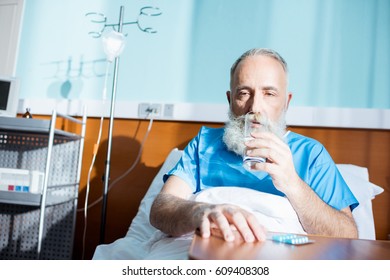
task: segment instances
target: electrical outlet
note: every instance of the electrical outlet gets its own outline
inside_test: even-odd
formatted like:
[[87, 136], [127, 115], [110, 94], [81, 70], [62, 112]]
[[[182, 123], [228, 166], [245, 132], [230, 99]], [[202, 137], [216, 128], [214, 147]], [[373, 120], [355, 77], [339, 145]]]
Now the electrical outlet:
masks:
[[164, 107], [164, 114], [163, 112], [164, 117], [173, 118], [174, 112], [174, 104], [165, 104]]
[[161, 115], [161, 109], [162, 105], [157, 103], [153, 104], [147, 103], [140, 103], [138, 109], [138, 117], [141, 118], [153, 118], [160, 117]]

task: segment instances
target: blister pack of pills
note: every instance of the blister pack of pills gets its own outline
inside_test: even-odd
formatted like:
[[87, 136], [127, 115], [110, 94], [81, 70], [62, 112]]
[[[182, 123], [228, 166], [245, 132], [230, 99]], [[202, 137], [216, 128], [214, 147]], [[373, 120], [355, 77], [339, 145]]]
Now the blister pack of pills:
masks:
[[294, 234], [277, 234], [272, 236], [272, 240], [276, 242], [289, 244], [292, 245], [301, 245], [313, 243], [314, 241], [309, 239], [307, 236], [298, 235]]

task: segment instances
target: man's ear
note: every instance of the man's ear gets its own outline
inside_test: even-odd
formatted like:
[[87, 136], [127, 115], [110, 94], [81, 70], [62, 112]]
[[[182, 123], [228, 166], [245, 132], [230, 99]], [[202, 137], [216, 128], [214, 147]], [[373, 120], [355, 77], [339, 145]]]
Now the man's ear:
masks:
[[229, 91], [227, 91], [226, 94], [227, 99], [230, 106], [231, 100], [231, 92]]
[[287, 94], [286, 103], [286, 108], [285, 106], [286, 112], [289, 107], [290, 102], [293, 96], [292, 92], [288, 92]]

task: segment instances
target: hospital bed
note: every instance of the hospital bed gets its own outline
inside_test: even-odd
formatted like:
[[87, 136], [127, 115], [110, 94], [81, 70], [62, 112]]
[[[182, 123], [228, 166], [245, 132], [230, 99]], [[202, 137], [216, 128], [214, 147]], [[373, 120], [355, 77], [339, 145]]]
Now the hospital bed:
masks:
[[[174, 148], [167, 157], [164, 163], [152, 182], [139, 207], [138, 211], [125, 236], [109, 244], [98, 245], [93, 256], [93, 260], [106, 259], [133, 259], [137, 260], [146, 259], [188, 259], [188, 251], [193, 238], [193, 233], [175, 238], [167, 236], [149, 224], [149, 212], [154, 199], [159, 192], [163, 185], [162, 176], [172, 168], [181, 157], [182, 151]], [[264, 223], [269, 230], [277, 232], [285, 232], [304, 233], [294, 211], [286, 199], [282, 197], [263, 193], [247, 189], [230, 187], [224, 188], [211, 188], [194, 196], [193, 200], [216, 203], [233, 203], [249, 209]], [[343, 177], [359, 202], [359, 206], [352, 211], [358, 228], [359, 239], [375, 239], [375, 231], [372, 207], [372, 199], [384, 190], [380, 187], [370, 182], [367, 168], [349, 164], [337, 164]], [[274, 209], [275, 205], [279, 205], [277, 210]]]

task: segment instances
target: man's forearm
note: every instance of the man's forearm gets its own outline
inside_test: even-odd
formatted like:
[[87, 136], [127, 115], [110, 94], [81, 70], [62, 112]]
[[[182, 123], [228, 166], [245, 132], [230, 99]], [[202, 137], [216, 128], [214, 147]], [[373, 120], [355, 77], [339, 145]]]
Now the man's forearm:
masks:
[[183, 199], [170, 194], [159, 193], [152, 205], [150, 216], [150, 223], [155, 227], [159, 229], [163, 232], [173, 236], [179, 236], [194, 231], [196, 227], [196, 220], [202, 217], [198, 217], [203, 212], [199, 210], [204, 204]]
[[[172, 236], [180, 236], [184, 234], [192, 232], [198, 229], [200, 234], [203, 238], [207, 238], [216, 232], [227, 241], [233, 241], [235, 237], [233, 230], [238, 231], [241, 237], [247, 242], [253, 242], [257, 240], [261, 241], [266, 239], [265, 229], [259, 224], [254, 215], [243, 209], [237, 206], [229, 204], [212, 204], [187, 200], [171, 194], [164, 193], [160, 193], [155, 200], [152, 206], [150, 216], [150, 221], [153, 226]], [[214, 228], [214, 233], [210, 230]]]
[[319, 198], [311, 188], [302, 181], [299, 186], [300, 190], [296, 193], [288, 196], [291, 203], [296, 212], [303, 227], [308, 234], [316, 234], [337, 237], [357, 238], [358, 237], [356, 225], [352, 217], [348, 216], [347, 214], [337, 210], [328, 205]]

